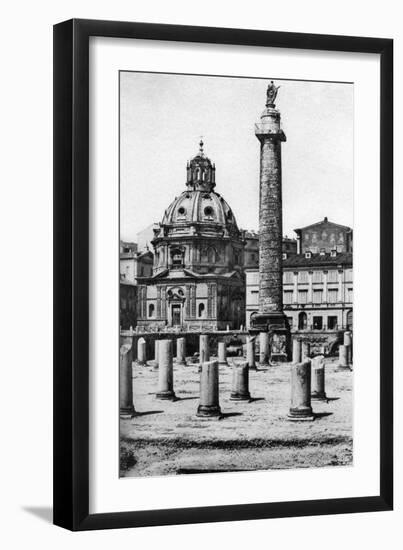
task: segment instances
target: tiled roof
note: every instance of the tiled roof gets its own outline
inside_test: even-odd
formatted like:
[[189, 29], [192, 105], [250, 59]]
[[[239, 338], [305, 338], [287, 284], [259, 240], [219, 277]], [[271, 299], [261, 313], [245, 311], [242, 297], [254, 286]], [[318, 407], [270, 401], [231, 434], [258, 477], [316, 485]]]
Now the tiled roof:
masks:
[[353, 253], [339, 253], [333, 258], [329, 252], [324, 255], [318, 254], [312, 254], [310, 258], [306, 258], [304, 254], [291, 255], [286, 259], [283, 260], [283, 268], [292, 267], [317, 267], [331, 265], [338, 266], [336, 265], [352, 266], [353, 262]]

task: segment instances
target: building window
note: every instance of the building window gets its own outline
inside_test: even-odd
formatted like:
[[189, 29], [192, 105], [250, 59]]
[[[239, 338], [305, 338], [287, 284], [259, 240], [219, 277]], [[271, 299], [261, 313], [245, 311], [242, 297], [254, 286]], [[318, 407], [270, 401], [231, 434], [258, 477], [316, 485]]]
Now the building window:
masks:
[[178, 209], [178, 214], [180, 217], [184, 217], [186, 213], [186, 209], [182, 206]]
[[298, 329], [301, 330], [306, 330], [307, 326], [307, 315], [305, 312], [301, 312], [298, 316]]
[[313, 329], [316, 330], [322, 330], [323, 326], [323, 320], [322, 316], [314, 316], [313, 319]]
[[284, 282], [287, 283], [292, 283], [293, 281], [293, 272], [291, 271], [285, 271], [283, 277], [284, 275]]
[[287, 317], [288, 322], [290, 329], [292, 329], [293, 323], [293, 318], [291, 317]]
[[317, 283], [321, 283], [323, 280], [323, 275], [322, 271], [314, 271], [313, 274], [313, 282]]
[[155, 307], [154, 304], [149, 304], [148, 313], [148, 315], [150, 318], [154, 316]]
[[183, 265], [183, 261], [184, 253], [182, 250], [178, 249], [174, 249], [171, 253], [172, 263], [173, 266], [181, 266]]
[[337, 282], [338, 278], [338, 272], [335, 270], [330, 270], [328, 273], [328, 282]]
[[322, 303], [323, 295], [323, 291], [314, 289], [313, 292], [313, 303], [317, 304], [321, 304]]
[[214, 248], [210, 247], [207, 252], [207, 259], [209, 264], [213, 264], [216, 263], [217, 259], [217, 254]]
[[214, 210], [213, 209], [211, 206], [206, 206], [204, 209], [204, 214], [207, 219], [213, 219]]
[[338, 290], [336, 289], [328, 289], [328, 303], [337, 303], [338, 299]]
[[299, 274], [299, 282], [303, 283], [307, 283], [308, 281], [308, 271], [300, 271]]
[[298, 293], [298, 303], [303, 304], [307, 304], [307, 299], [308, 291], [306, 290], [300, 290]]
[[198, 307], [198, 317], [200, 318], [204, 316], [205, 307], [204, 303], [200, 303]]
[[284, 304], [290, 304], [292, 303], [293, 291], [284, 291]]
[[327, 322], [327, 326], [329, 330], [337, 330], [337, 316], [329, 316]]
[[351, 303], [353, 302], [353, 290], [352, 288], [348, 288], [347, 295], [347, 301]]

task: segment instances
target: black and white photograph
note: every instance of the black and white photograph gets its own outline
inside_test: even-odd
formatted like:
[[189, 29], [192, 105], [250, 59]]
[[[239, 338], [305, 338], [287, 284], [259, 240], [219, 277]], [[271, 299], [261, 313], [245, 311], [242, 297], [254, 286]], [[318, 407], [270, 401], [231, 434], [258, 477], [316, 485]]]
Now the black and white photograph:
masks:
[[354, 467], [353, 441], [354, 353], [353, 297], [354, 83], [287, 80], [268, 74], [267, 78], [127, 71], [119, 71], [119, 177], [120, 209], [119, 278], [119, 366], [120, 478], [285, 469]]

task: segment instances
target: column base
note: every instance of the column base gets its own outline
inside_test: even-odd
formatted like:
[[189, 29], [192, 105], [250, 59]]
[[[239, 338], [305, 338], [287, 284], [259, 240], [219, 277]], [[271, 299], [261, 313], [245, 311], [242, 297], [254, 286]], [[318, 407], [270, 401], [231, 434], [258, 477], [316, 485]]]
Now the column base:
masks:
[[246, 393], [232, 392], [229, 399], [231, 401], [250, 401], [251, 397], [249, 392]]
[[228, 362], [226, 361], [224, 362], [219, 362], [218, 365], [223, 367], [225, 366], [229, 366]]
[[214, 418], [218, 419], [222, 418], [221, 408], [217, 405], [212, 406], [204, 405], [199, 405], [197, 411], [196, 416], [202, 418]]
[[290, 408], [289, 412], [287, 416], [288, 420], [293, 421], [312, 421], [316, 418], [313, 414], [312, 409], [311, 407], [304, 407], [302, 408]]
[[311, 394], [311, 400], [320, 401], [327, 401], [326, 393], [325, 392], [319, 393], [321, 392], [316, 392]]
[[121, 407], [120, 410], [120, 418], [125, 419], [129, 419], [135, 416], [135, 410], [133, 406], [131, 407]]
[[170, 390], [169, 391], [165, 391], [159, 392], [156, 393], [156, 398], [162, 400], [169, 400], [173, 401], [176, 400], [176, 396], [174, 392], [175, 391]]
[[177, 361], [175, 362], [176, 366], [188, 366], [188, 363], [185, 361]]

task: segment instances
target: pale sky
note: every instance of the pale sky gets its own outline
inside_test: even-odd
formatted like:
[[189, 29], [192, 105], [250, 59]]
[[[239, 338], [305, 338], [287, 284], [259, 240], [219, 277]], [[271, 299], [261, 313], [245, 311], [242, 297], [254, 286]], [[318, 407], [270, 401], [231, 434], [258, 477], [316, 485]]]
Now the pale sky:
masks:
[[260, 144], [254, 134], [254, 127], [265, 107], [267, 84], [273, 79], [280, 87], [276, 102], [287, 139], [282, 145], [283, 234], [295, 238], [293, 229], [317, 222], [326, 216], [332, 221], [353, 227], [353, 84], [277, 80], [269, 72], [267, 79], [257, 79], [127, 72], [120, 72], [121, 167], [121, 239], [136, 241], [136, 233], [154, 222], [160, 222], [166, 208], [186, 187], [186, 162], [198, 153], [199, 136], [203, 136], [205, 154], [216, 164], [216, 191], [222, 195], [232, 208], [240, 228], [258, 230], [259, 182], [259, 164]]

